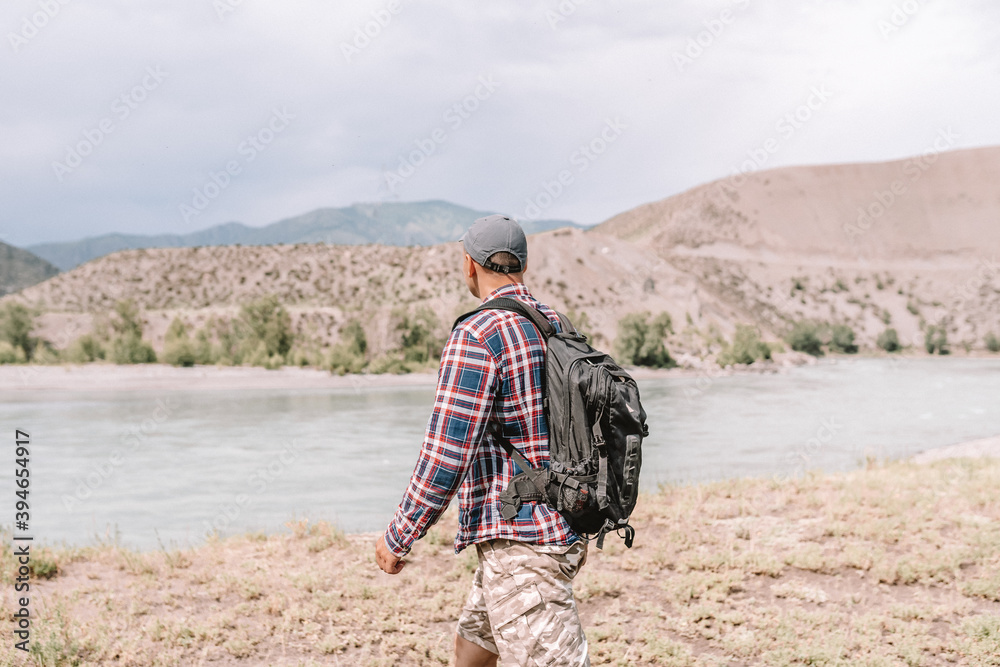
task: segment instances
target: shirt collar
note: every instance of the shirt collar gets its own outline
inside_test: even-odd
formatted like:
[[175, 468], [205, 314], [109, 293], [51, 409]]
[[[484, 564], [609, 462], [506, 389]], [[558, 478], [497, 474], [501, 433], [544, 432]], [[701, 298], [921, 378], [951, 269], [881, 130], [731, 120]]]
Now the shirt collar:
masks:
[[484, 303], [498, 297], [513, 297], [518, 296], [530, 299], [532, 297], [526, 286], [522, 283], [505, 284], [491, 292], [483, 301]]

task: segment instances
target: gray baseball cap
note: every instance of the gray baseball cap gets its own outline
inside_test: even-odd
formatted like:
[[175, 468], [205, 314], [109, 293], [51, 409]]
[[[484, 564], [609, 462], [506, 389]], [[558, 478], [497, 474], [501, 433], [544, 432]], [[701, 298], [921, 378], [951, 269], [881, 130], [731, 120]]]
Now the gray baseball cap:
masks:
[[[527, 244], [526, 237], [520, 225], [512, 218], [497, 214], [476, 219], [465, 235], [460, 238], [466, 251], [478, 264], [492, 271], [506, 274], [520, 272], [527, 264]], [[488, 258], [498, 252], [509, 252], [519, 259], [519, 266], [508, 267], [489, 262]]]

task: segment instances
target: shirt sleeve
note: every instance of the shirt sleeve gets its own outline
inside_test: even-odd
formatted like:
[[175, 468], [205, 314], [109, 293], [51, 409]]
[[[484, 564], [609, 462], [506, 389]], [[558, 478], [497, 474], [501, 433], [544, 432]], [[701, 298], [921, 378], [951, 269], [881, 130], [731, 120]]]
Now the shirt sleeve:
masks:
[[436, 391], [435, 404], [427, 426], [419, 457], [405, 494], [383, 537], [389, 550], [399, 558], [407, 554], [416, 540], [421, 538], [443, 513], [465, 477], [485, 433], [499, 380], [499, 373], [495, 358], [487, 347], [460, 326], [453, 331], [443, 351]]

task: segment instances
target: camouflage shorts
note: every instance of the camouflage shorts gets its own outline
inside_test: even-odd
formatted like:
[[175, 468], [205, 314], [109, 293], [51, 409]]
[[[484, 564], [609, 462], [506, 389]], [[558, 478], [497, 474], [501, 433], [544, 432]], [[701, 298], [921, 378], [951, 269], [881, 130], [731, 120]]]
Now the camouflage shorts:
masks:
[[586, 560], [587, 542], [581, 541], [569, 546], [541, 546], [506, 540], [491, 540], [477, 544], [479, 562], [472, 589], [459, 621], [457, 631], [461, 637], [501, 657], [503, 664], [511, 666], [560, 665], [589, 666], [588, 648], [573, 596], [572, 580]]

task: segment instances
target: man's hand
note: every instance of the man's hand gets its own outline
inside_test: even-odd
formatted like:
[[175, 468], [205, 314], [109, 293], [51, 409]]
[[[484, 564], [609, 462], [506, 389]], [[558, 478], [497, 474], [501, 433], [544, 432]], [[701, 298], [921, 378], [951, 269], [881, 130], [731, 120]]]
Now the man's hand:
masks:
[[375, 545], [375, 559], [378, 566], [385, 572], [391, 575], [398, 574], [406, 564], [405, 561], [391, 553], [386, 544], [383, 536], [378, 538]]

